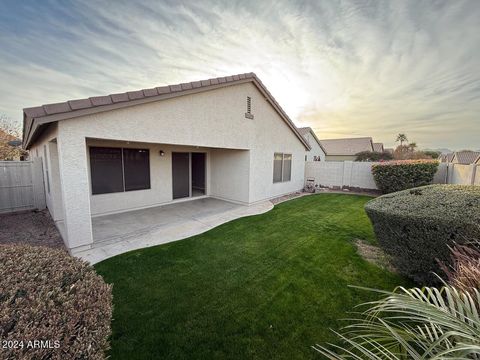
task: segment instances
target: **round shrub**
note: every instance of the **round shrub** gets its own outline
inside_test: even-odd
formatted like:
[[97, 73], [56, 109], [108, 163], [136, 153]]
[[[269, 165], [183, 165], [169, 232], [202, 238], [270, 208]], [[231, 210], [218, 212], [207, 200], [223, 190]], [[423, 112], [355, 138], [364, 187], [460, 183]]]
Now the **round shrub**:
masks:
[[365, 207], [367, 213], [373, 224], [374, 230], [380, 245], [392, 258], [393, 264], [401, 273], [410, 277], [420, 284], [438, 284], [438, 279], [433, 273], [441, 274], [439, 262], [449, 265], [451, 261], [449, 248], [455, 244], [463, 244], [480, 237], [480, 187], [452, 185], [430, 185], [381, 196], [368, 202]]
[[0, 249], [0, 334], [2, 359], [103, 359], [108, 346], [108, 338], [111, 332], [110, 325], [112, 313], [112, 299], [111, 286], [106, 284], [100, 276], [85, 262], [70, 256], [63, 250], [19, 245], [2, 245]]
[[372, 165], [372, 173], [376, 184], [378, 188], [383, 193], [389, 193], [403, 190], [425, 185], [431, 184], [438, 167], [438, 161], [426, 160], [399, 160]]

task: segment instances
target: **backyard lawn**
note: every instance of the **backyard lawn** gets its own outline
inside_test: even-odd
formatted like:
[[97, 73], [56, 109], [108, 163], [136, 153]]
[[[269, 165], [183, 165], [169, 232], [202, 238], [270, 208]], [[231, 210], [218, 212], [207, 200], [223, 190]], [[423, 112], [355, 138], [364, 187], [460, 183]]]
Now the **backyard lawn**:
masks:
[[113, 283], [114, 308], [110, 356], [114, 359], [303, 359], [318, 357], [311, 345], [336, 340], [329, 329], [338, 329], [346, 323], [339, 319], [346, 318], [355, 305], [373, 298], [370, 292], [347, 287], [354, 285], [392, 290], [397, 285], [406, 284], [401, 278], [363, 260], [356, 252], [351, 239], [359, 238], [374, 242], [373, 230], [362, 206], [371, 198], [364, 196], [334, 194], [322, 194], [295, 199], [278, 205], [268, 213], [232, 221], [200, 235], [177, 242], [131, 252], [104, 261], [94, 266], [108, 283]]

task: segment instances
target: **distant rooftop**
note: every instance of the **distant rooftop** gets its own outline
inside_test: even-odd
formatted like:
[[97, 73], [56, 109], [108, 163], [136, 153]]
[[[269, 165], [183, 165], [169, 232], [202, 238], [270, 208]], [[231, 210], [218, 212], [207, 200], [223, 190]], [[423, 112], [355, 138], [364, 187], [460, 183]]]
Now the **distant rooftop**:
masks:
[[383, 153], [384, 151], [384, 147], [383, 143], [373, 143], [373, 148], [375, 152], [379, 152]]
[[322, 146], [326, 152], [326, 155], [338, 155], [351, 156], [355, 155], [360, 152], [365, 151], [373, 151], [373, 143], [371, 137], [361, 137], [359, 138], [353, 138], [331, 139], [319, 140]]
[[[320, 141], [311, 127], [300, 127], [302, 128], [297, 128], [299, 132], [305, 139], [308, 143], [308, 138], [307, 140], [306, 136], [309, 132], [313, 136], [315, 140], [323, 151], [325, 152], [325, 150], [322, 145]], [[310, 143], [309, 145], [311, 145]]]
[[452, 162], [453, 158], [457, 162], [461, 164], [473, 164], [478, 160], [480, 156], [480, 152], [472, 151], [461, 151], [459, 152], [455, 152], [453, 157], [452, 155]]

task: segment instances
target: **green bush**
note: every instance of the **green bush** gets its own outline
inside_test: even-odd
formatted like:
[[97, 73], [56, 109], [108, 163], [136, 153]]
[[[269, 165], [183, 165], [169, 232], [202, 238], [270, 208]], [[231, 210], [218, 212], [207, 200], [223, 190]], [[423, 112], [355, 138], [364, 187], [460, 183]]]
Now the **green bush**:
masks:
[[393, 155], [387, 152], [378, 152], [364, 151], [356, 154], [356, 158], [355, 161], [366, 162], [380, 161], [391, 160], [393, 159]]
[[112, 303], [111, 286], [106, 284], [100, 276], [96, 274], [93, 268], [86, 263], [70, 256], [63, 250], [41, 247], [4, 245], [0, 247], [0, 338], [7, 348], [1, 348], [2, 359], [104, 359], [104, 353], [108, 348], [108, 338], [111, 332], [110, 327], [112, 312]]
[[377, 187], [384, 193], [389, 193], [425, 185], [431, 184], [438, 167], [438, 161], [424, 160], [405, 160], [403, 161], [395, 161], [376, 164], [372, 166], [372, 173]]
[[449, 247], [455, 243], [461, 244], [480, 237], [480, 187], [452, 185], [430, 185], [382, 196], [368, 202], [365, 207], [367, 213], [373, 224], [374, 230], [380, 245], [391, 256], [394, 265], [401, 273], [410, 277], [420, 284], [438, 284], [438, 279], [432, 272], [441, 273], [439, 263], [450, 264]]

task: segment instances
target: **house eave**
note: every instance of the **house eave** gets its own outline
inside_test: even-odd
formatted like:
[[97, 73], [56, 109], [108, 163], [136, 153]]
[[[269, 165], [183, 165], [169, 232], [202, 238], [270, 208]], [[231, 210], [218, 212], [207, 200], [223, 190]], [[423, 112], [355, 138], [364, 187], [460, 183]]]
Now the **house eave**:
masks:
[[[165, 94], [157, 95], [103, 105], [89, 107], [82, 109], [68, 111], [51, 114], [47, 114], [43, 116], [28, 116], [29, 110], [39, 108], [27, 108], [23, 109], [24, 124], [23, 125], [23, 148], [29, 149], [38, 135], [40, 130], [48, 124], [55, 122], [108, 111], [130, 107], [192, 94], [208, 91], [244, 83], [252, 82], [262, 94], [266, 100], [275, 110], [294, 133], [308, 151], [312, 148], [310, 146], [299, 132], [292, 121], [254, 73], [226, 77], [226, 82], [200, 86], [195, 88], [170, 92]], [[58, 103], [58, 105], [64, 105], [70, 102]], [[176, 84], [169, 87], [174, 88]]]

